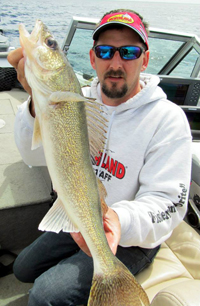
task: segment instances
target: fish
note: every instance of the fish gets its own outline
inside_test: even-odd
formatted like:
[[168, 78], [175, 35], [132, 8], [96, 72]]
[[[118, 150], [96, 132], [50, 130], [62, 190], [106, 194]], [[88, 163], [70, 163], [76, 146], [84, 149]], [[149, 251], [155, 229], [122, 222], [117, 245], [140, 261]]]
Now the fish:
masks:
[[57, 193], [57, 199], [44, 217], [39, 226], [41, 231], [66, 232], [80, 232], [88, 245], [93, 260], [94, 272], [87, 306], [146, 306], [150, 304], [145, 291], [126, 267], [112, 252], [108, 244], [103, 227], [103, 215], [106, 211], [105, 197], [106, 191], [103, 185], [97, 178], [93, 169], [92, 163], [96, 153], [104, 149], [106, 140], [106, 117], [102, 112], [99, 103], [83, 97], [80, 84], [69, 62], [52, 34], [44, 23], [37, 19], [32, 32], [28, 32], [23, 24], [19, 24], [20, 42], [23, 50], [25, 61], [25, 76], [32, 90], [32, 96], [35, 106], [35, 114], [34, 129], [32, 141], [32, 150], [43, 145], [47, 165], [53, 186]]

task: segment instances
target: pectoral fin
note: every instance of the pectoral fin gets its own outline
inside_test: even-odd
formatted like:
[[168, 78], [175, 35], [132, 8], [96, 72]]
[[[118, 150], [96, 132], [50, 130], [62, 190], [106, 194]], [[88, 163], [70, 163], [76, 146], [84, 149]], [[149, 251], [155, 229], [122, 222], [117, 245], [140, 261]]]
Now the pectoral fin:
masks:
[[62, 230], [62, 231], [67, 232], [79, 232], [78, 228], [74, 225], [68, 217], [61, 200], [58, 198], [55, 202], [53, 206], [51, 208], [47, 213], [39, 225], [39, 230], [44, 231], [50, 231], [58, 233]]
[[86, 100], [82, 95], [72, 92], [65, 92], [57, 91], [52, 93], [49, 99], [50, 99], [50, 104], [53, 105], [62, 102], [70, 102], [68, 103], [77, 102], [82, 102]]
[[37, 149], [37, 148], [41, 146], [42, 142], [40, 127], [38, 118], [36, 116], [35, 118], [34, 125], [34, 129], [33, 133], [32, 142], [31, 150]]

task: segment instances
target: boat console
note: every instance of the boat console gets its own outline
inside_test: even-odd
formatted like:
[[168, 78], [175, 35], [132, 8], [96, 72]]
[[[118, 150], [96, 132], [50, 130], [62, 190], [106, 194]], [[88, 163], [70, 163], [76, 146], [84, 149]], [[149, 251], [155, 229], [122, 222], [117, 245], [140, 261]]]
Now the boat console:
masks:
[[172, 101], [178, 105], [190, 106], [195, 106], [199, 104], [200, 106], [200, 79], [198, 78], [187, 78], [164, 75], [159, 75], [160, 79], [161, 80], [159, 85], [167, 95], [168, 99]]

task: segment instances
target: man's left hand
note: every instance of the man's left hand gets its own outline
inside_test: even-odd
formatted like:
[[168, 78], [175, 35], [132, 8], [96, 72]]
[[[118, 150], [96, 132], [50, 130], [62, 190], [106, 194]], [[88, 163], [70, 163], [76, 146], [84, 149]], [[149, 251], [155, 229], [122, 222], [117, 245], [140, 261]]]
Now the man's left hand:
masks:
[[[121, 235], [121, 227], [117, 213], [111, 208], [109, 206], [108, 209], [104, 217], [103, 218], [103, 224], [106, 237], [109, 245], [114, 255], [116, 254]], [[83, 251], [89, 256], [91, 256], [90, 250], [89, 249], [83, 237], [80, 232], [78, 233], [71, 233], [71, 235], [74, 240]]]

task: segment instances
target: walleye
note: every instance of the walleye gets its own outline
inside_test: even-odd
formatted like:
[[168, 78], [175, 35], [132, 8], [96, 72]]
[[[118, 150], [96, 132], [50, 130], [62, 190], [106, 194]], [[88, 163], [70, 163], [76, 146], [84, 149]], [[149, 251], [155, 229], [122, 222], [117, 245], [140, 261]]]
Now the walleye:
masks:
[[32, 149], [37, 148], [42, 142], [48, 169], [58, 198], [39, 225], [40, 230], [59, 232], [62, 230], [68, 232], [80, 231], [84, 238], [90, 250], [93, 259], [94, 267], [93, 279], [89, 297], [88, 306], [135, 306], [150, 305], [145, 292], [130, 272], [112, 253], [107, 242], [102, 223], [101, 196], [99, 185], [92, 166], [90, 154], [94, 157], [97, 152], [103, 148], [105, 136], [104, 120], [97, 103], [88, 100], [82, 96], [80, 85], [72, 68], [50, 32], [41, 21], [37, 20], [33, 30], [30, 35], [23, 25], [19, 27], [21, 44], [23, 48], [25, 59], [25, 74], [32, 91], [36, 115], [32, 145]]

